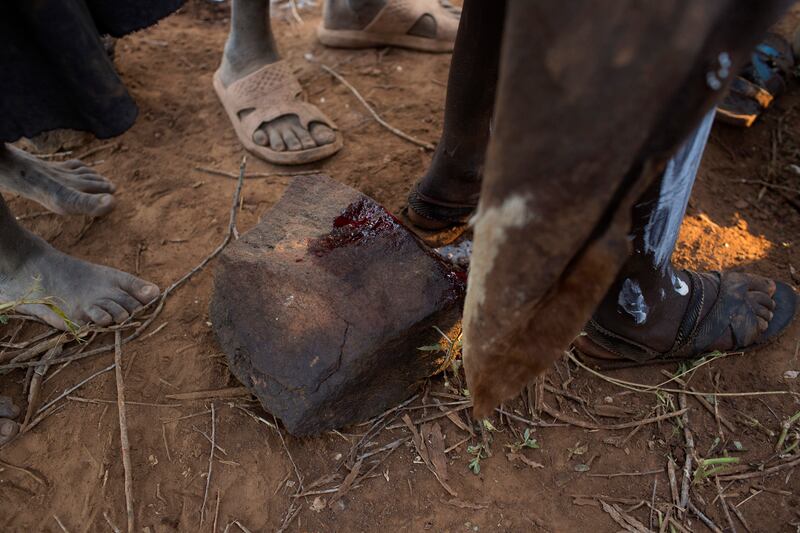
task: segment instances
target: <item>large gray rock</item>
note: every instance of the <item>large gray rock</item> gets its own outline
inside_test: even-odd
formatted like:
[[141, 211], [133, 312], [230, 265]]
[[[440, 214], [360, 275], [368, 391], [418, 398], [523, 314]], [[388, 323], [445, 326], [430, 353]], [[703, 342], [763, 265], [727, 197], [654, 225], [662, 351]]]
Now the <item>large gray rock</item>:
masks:
[[425, 378], [435, 371], [443, 354], [416, 349], [439, 341], [434, 325], [446, 331], [458, 322], [463, 301], [464, 276], [432, 253], [379, 204], [355, 190], [325, 176], [317, 175], [296, 177], [280, 200], [257, 225], [222, 253], [215, 279], [211, 313], [214, 331], [229, 360], [231, 371], [258, 397], [265, 409], [281, 418], [288, 430], [295, 435], [306, 435], [369, 419], [411, 395]]

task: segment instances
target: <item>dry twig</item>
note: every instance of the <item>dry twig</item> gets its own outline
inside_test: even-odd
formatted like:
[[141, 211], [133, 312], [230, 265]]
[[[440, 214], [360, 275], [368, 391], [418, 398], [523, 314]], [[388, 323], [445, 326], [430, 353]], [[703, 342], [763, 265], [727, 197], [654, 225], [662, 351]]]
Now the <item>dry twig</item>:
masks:
[[620, 430], [657, 422], [683, 415], [687, 410], [687, 408], [683, 408], [678, 411], [673, 412], [641, 420], [624, 423], [609, 425], [600, 425], [587, 422], [564, 414], [544, 403], [541, 404], [542, 410], [554, 418], [575, 426], [587, 429], [600, 430]]
[[200, 527], [202, 527], [204, 521], [206, 504], [211, 481], [213, 461], [216, 445], [215, 441], [216, 437], [215, 406], [213, 402], [211, 404], [211, 449], [210, 451], [208, 468], [204, 493], [203, 500], [200, 512]]
[[247, 387], [239, 386], [215, 390], [207, 390], [164, 395], [166, 399], [179, 400], [185, 401], [214, 399], [227, 398], [232, 398], [251, 395]]
[[[197, 273], [204, 269], [206, 265], [220, 254], [233, 238], [236, 231], [236, 224], [238, 216], [238, 207], [243, 186], [246, 164], [246, 157], [243, 157], [236, 189], [234, 193], [227, 232], [222, 242], [196, 266], [164, 290], [161, 296], [157, 297], [131, 316], [128, 321], [132, 320], [141, 313], [157, 302], [156, 308], [151, 315], [128, 336], [121, 340], [123, 345], [140, 337], [145, 330], [157, 319], [163, 309], [170, 294], [182, 286]], [[83, 359], [110, 352], [114, 350], [114, 345], [112, 344], [89, 351], [59, 358], [54, 363], [64, 363]], [[0, 365], [0, 371], [21, 368], [33, 367], [46, 365], [51, 363], [38, 361], [24, 361]], [[125, 323], [115, 329], [130, 327], [130, 323]]]
[[133, 490], [132, 471], [130, 455], [130, 445], [128, 435], [127, 416], [125, 402], [125, 388], [121, 360], [122, 356], [121, 341], [121, 333], [119, 330], [115, 332], [115, 366], [117, 397], [117, 402], [119, 418], [121, 448], [124, 472], [124, 481], [126, 504], [128, 533], [134, 533], [134, 511]]
[[773, 474], [783, 470], [793, 468], [800, 465], [800, 458], [759, 471], [747, 473], [719, 476], [719, 481], [732, 481], [750, 479], [761, 477]]
[[682, 513], [685, 512], [689, 499], [689, 491], [691, 484], [691, 479], [692, 465], [694, 453], [694, 441], [692, 433], [689, 427], [689, 421], [686, 394], [679, 394], [678, 398], [680, 406], [683, 412], [682, 417], [682, 421], [685, 443], [685, 461], [683, 469], [683, 477], [681, 489], [681, 495], [678, 507]]
[[434, 150], [435, 148], [432, 144], [412, 136], [402, 131], [391, 125], [379, 116], [378, 114], [367, 102], [354, 86], [349, 83], [342, 75], [326, 65], [320, 64], [319, 66], [326, 72], [333, 76], [349, 90], [367, 110], [379, 124], [392, 133], [399, 137], [427, 150]]

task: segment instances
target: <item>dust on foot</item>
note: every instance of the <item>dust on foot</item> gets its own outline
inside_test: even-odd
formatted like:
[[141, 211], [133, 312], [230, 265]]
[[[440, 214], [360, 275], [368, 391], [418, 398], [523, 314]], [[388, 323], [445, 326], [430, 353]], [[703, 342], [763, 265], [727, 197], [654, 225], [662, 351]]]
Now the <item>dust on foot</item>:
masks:
[[[93, 323], [103, 326], [124, 322], [134, 311], [153, 300], [160, 292], [157, 286], [126, 273], [110, 268], [86, 262], [57, 251], [44, 241], [20, 228], [19, 244], [15, 250], [8, 251], [7, 266], [0, 270], [0, 302], [48, 299], [68, 316], [70, 320], [79, 324]], [[24, 303], [15, 307], [18, 312], [34, 316], [59, 329], [66, 329], [65, 321], [45, 303]]]
[[113, 194], [115, 187], [110, 181], [77, 159], [64, 162], [46, 162], [13, 146], [0, 144], [0, 190], [20, 195], [40, 204], [49, 210], [58, 214], [77, 214], [95, 216], [105, 215], [114, 208], [115, 202]]
[[12, 400], [7, 396], [0, 395], [0, 447], [15, 437], [19, 430], [19, 424], [13, 420], [20, 414], [19, 408], [13, 404]]

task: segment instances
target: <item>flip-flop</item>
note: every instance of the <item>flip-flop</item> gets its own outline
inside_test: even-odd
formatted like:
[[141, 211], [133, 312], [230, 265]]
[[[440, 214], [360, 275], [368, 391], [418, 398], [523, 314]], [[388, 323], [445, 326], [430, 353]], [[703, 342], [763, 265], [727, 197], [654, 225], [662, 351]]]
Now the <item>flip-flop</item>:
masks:
[[[324, 23], [329, 18], [323, 15], [323, 22], [317, 29], [318, 38], [322, 44], [333, 47], [350, 48], [361, 48], [381, 46], [393, 46], [428, 52], [449, 52], [453, 50], [459, 19], [451, 8], [443, 6], [440, 0], [387, 0], [386, 4], [364, 28], [359, 30], [327, 28]], [[426, 15], [432, 17], [436, 25], [436, 38], [411, 35], [407, 33]]]
[[425, 230], [433, 231], [466, 224], [474, 213], [478, 204], [456, 203], [439, 200], [421, 193], [417, 184], [408, 195], [408, 206], [406, 215], [413, 225]]
[[717, 117], [724, 123], [742, 127], [749, 127], [772, 104], [773, 100], [786, 90], [788, 79], [795, 67], [795, 58], [790, 44], [783, 37], [770, 32], [753, 52], [750, 60], [738, 77], [733, 80], [729, 92], [717, 108]]
[[[270, 163], [286, 165], [297, 165], [311, 163], [328, 157], [339, 151], [343, 144], [342, 137], [334, 122], [316, 107], [299, 99], [302, 89], [288, 64], [282, 60], [267, 65], [243, 78], [232, 83], [226, 87], [222, 84], [218, 71], [214, 74], [213, 85], [216, 93], [227, 113], [240, 141], [247, 150]], [[334, 142], [313, 148], [294, 151], [276, 151], [267, 146], [257, 145], [253, 140], [253, 134], [261, 125], [287, 115], [296, 115], [302, 127], [309, 129], [310, 124], [316, 122], [325, 124], [335, 131], [336, 135]], [[245, 111], [250, 111], [243, 117], [239, 116]]]
[[[642, 364], [660, 363], [670, 361], [693, 359], [709, 352], [709, 347], [724, 334], [729, 328], [735, 345], [727, 351], [747, 351], [761, 347], [774, 341], [782, 334], [792, 321], [797, 311], [797, 295], [792, 287], [782, 282], [775, 282], [776, 290], [772, 298], [776, 305], [767, 329], [754, 339], [751, 332], [756, 331], [754, 314], [748, 307], [744, 292], [748, 290], [740, 274], [725, 272], [714, 272], [707, 274], [719, 276], [719, 290], [714, 304], [705, 316], [700, 316], [706, 294], [701, 274], [686, 270], [690, 280], [689, 304], [682, 320], [672, 348], [666, 352], [660, 352], [613, 332], [599, 324], [595, 319], [590, 320], [575, 345], [583, 358], [614, 367], [616, 363], [628, 364], [632, 361]], [[582, 343], [588, 343], [594, 349], [615, 355], [619, 360], [594, 357], [586, 353], [586, 346], [581, 350]]]

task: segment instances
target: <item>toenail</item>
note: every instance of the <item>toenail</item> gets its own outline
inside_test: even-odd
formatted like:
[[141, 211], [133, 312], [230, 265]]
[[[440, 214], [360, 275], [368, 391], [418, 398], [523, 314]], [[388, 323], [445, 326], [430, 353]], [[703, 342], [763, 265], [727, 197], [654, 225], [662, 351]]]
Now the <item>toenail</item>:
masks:
[[0, 425], [0, 435], [4, 437], [11, 436], [15, 429], [15, 423], [8, 421]]
[[151, 299], [158, 295], [159, 291], [158, 287], [154, 285], [148, 285], [143, 287], [141, 291], [141, 295], [145, 298]]
[[266, 146], [268, 138], [266, 134], [261, 130], [256, 130], [253, 135], [253, 141], [257, 144], [262, 146]]

